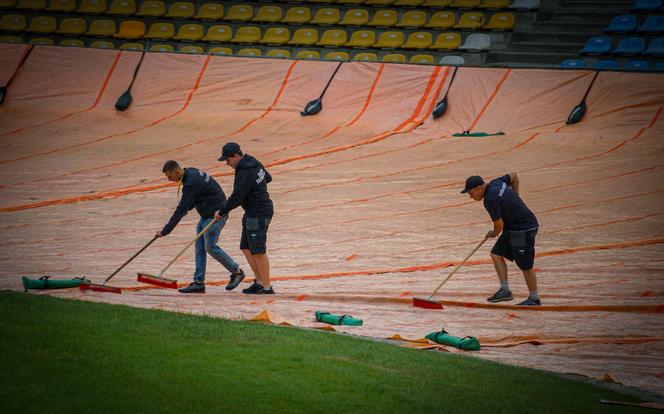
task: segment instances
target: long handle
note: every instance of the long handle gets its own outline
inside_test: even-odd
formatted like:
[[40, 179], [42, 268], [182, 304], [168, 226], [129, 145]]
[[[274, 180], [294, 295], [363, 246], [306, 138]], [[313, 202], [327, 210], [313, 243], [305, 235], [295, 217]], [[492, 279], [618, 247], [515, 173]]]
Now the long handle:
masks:
[[137, 252], [123, 264], [109, 276], [106, 279], [102, 284], [103, 285], [104, 285], [109, 281], [127, 265], [132, 261], [146, 249], [159, 237], [155, 236]]
[[336, 75], [341, 66], [342, 66], [343, 62], [340, 62], [334, 71], [332, 75], [328, 81], [319, 98], [317, 99], [322, 99], [324, 95], [329, 87], [332, 81]]
[[457, 271], [478, 249], [486, 242], [487, 238], [485, 237], [459, 265], [444, 279], [432, 293], [428, 298], [427, 300], [430, 300], [437, 292]]
[[581, 103], [584, 103], [586, 100], [595, 81], [599, 74], [599, 71], [595, 72], [595, 73], [593, 78], [584, 95], [582, 100]]
[[216, 216], [210, 223], [197, 234], [195, 238], [188, 243], [164, 268], [156, 277], [161, 277], [162, 274], [166, 272], [166, 271], [180, 256], [210, 228], [217, 220]]
[[450, 82], [446, 91], [443, 99], [446, 99], [449, 92], [451, 88], [455, 78], [457, 71], [459, 68], [460, 67], [455, 67]]
[[146, 39], [144, 49], [142, 53], [138, 63], [136, 67], [130, 83], [127, 90], [131, 90], [137, 76], [139, 70], [141, 66], [146, 53], [148, 47], [149, 41], [150, 40]]

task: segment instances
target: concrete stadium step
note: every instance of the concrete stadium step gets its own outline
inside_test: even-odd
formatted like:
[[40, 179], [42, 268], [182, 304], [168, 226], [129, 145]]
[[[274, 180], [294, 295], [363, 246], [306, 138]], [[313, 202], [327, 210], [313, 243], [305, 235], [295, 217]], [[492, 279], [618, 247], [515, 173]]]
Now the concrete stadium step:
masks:
[[533, 25], [533, 29], [554, 33], [559, 32], [572, 32], [581, 34], [596, 35], [603, 34], [603, 30], [608, 26], [608, 23], [573, 22], [559, 21], [540, 21]]
[[511, 42], [509, 51], [520, 51], [549, 52], [556, 53], [554, 52], [563, 53], [576, 53], [584, 47], [584, 43], [573, 43], [551, 42], [530, 42], [523, 41], [519, 42]]
[[575, 32], [558, 32], [554, 33], [545, 31], [521, 31], [517, 32], [513, 32], [511, 38], [512, 42], [549, 42], [572, 43], [583, 45], [587, 40], [589, 36], [587, 34]]
[[538, 22], [553, 21], [558, 21], [570, 23], [577, 22], [604, 24], [608, 24], [614, 16], [621, 14], [623, 13], [619, 12], [606, 11], [602, 9], [601, 11], [595, 10], [585, 10], [581, 11], [569, 10], [541, 11], [538, 16]]
[[508, 51], [495, 51], [487, 54], [485, 64], [495, 66], [495, 64], [499, 64], [503, 65], [507, 62], [511, 62], [515, 65], [527, 64], [531, 64], [535, 67], [557, 67], [564, 59], [578, 59], [579, 55], [575, 53], [538, 52]]

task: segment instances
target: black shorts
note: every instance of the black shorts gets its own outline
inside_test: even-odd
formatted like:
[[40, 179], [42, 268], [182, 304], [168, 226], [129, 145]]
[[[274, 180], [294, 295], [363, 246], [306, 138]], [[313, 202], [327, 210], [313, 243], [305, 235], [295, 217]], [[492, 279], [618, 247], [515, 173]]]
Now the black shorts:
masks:
[[503, 231], [492, 249], [491, 253], [505, 258], [511, 261], [515, 261], [518, 267], [523, 271], [532, 269], [534, 265], [535, 247], [535, 240], [538, 229], [524, 231]]
[[240, 250], [248, 250], [253, 254], [262, 254], [266, 253], [267, 232], [272, 217], [248, 217], [244, 216], [242, 222], [242, 233], [240, 245]]

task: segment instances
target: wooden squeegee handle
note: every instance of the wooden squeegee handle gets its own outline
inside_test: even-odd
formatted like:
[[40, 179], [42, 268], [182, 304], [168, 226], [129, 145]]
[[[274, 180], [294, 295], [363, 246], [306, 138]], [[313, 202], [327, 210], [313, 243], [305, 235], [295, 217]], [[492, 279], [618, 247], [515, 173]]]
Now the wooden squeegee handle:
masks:
[[468, 255], [451, 273], [444, 279], [432, 293], [428, 298], [427, 300], [430, 300], [445, 283], [450, 279], [452, 275], [454, 275], [461, 266], [466, 263], [467, 260], [471, 258], [474, 253], [486, 242], [487, 238], [485, 236], [481, 241]]
[[195, 238], [188, 243], [174, 258], [170, 261], [158, 275], [160, 277], [190, 246], [200, 238], [203, 234], [207, 232], [212, 225], [218, 221], [216, 217], [198, 233]]
[[127, 265], [152, 244], [152, 243], [159, 237], [155, 236], [137, 252], [109, 276], [105, 280], [102, 285], [104, 285], [109, 281]]

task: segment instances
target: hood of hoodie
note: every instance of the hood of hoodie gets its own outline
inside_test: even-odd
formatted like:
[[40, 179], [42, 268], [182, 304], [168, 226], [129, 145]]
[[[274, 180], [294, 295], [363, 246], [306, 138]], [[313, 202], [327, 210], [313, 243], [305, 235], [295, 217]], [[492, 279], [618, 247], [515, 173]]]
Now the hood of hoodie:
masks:
[[236, 170], [242, 170], [256, 168], [260, 166], [259, 162], [253, 157], [248, 154], [245, 154], [238, 164]]

